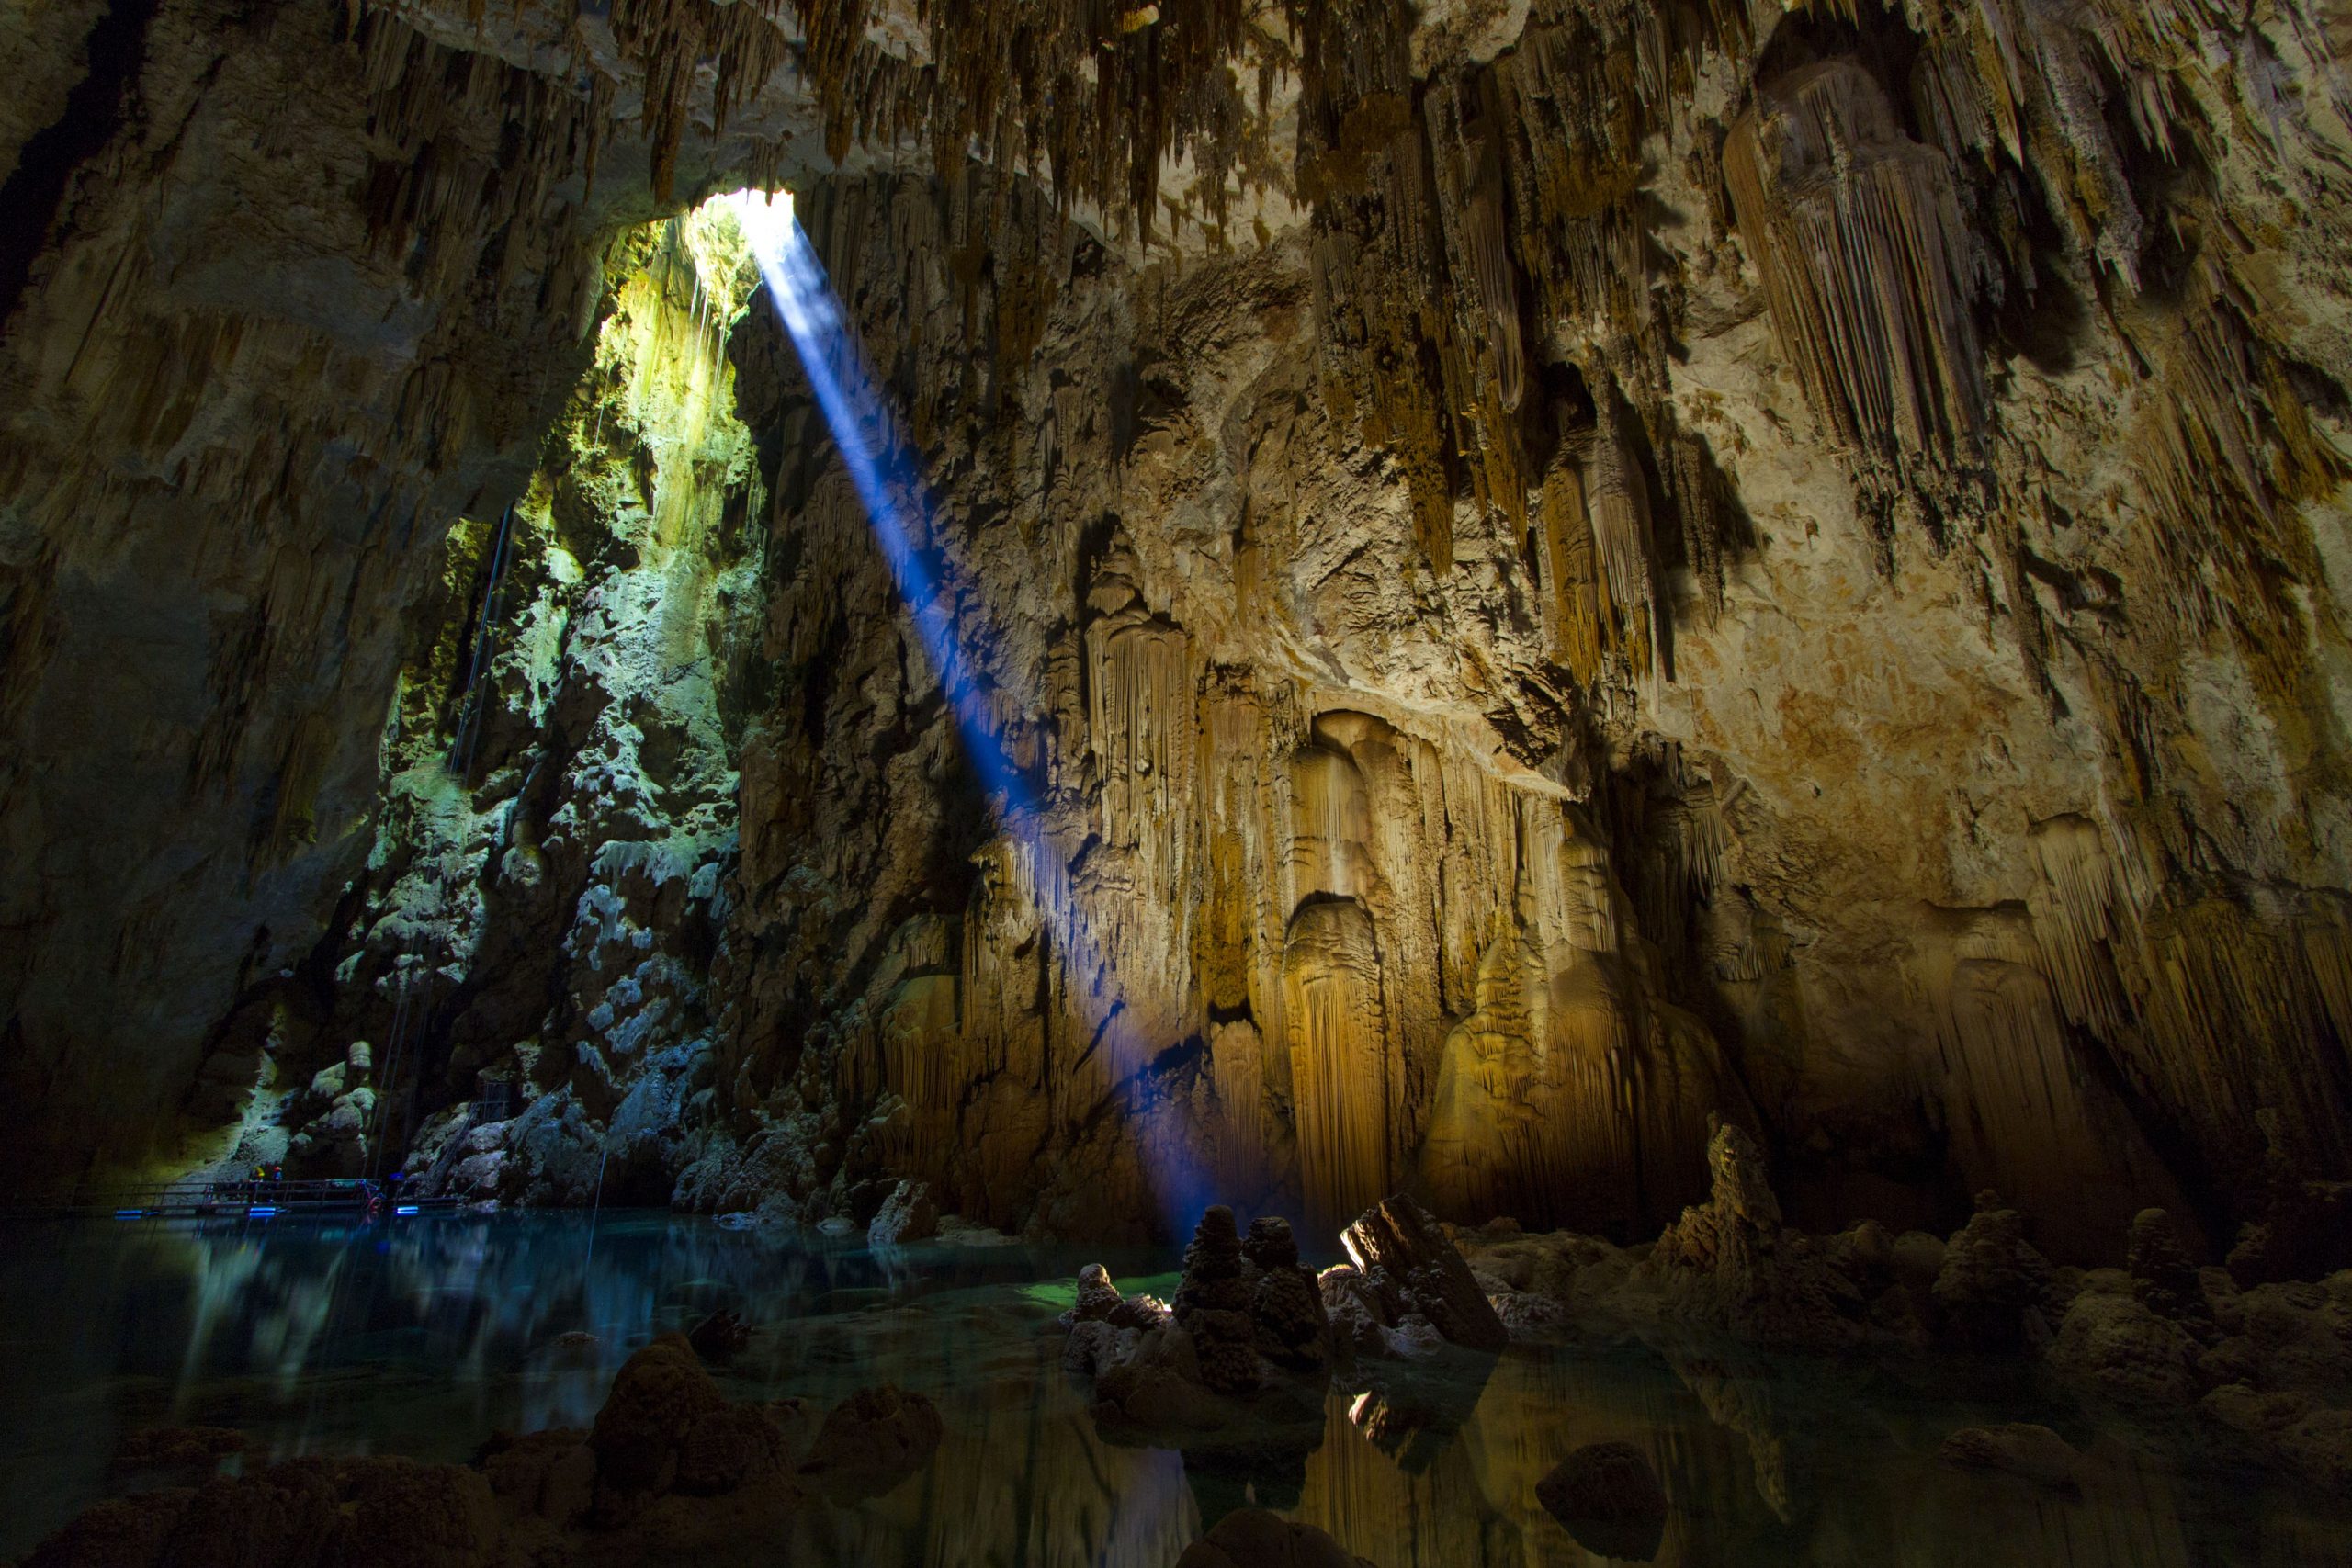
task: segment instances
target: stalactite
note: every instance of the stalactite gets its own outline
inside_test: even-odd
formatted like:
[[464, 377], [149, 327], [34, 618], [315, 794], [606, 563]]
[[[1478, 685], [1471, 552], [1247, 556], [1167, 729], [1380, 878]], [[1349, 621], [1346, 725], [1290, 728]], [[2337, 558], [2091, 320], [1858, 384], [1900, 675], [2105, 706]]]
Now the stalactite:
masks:
[[1298, 182], [1301, 193], [1315, 201], [1314, 280], [1325, 370], [1325, 395], [1340, 422], [1356, 424], [1370, 446], [1392, 453], [1412, 498], [1418, 541], [1433, 570], [1442, 576], [1453, 565], [1453, 485], [1451, 455], [1462, 446], [1444, 400], [1443, 346], [1451, 338], [1439, 315], [1442, 248], [1428, 149], [1412, 115], [1407, 20], [1396, 0], [1369, 0], [1359, 6], [1329, 6], [1308, 25], [1303, 46], [1307, 87], [1300, 134]]
[[955, 166], [974, 147], [998, 170], [1042, 175], [1063, 203], [1090, 203], [1150, 238], [1159, 214], [1161, 166], [1170, 160], [1190, 160], [1199, 172], [1205, 223], [1222, 229], [1250, 130], [1236, 73], [1275, 46], [1240, 0], [1216, 0], [1171, 9], [1148, 25], [1121, 28], [1103, 0], [1061, 0], [1051, 6], [1008, 8], [925, 3], [919, 10], [929, 35], [925, 61], [906, 60], [867, 41], [865, 0], [827, 0], [802, 9], [808, 76], [829, 113], [829, 146], [837, 159], [853, 138], [927, 134], [940, 167]]
[[1615, 628], [1612, 642], [1623, 648], [1635, 671], [1647, 671], [1659, 647], [1659, 614], [1652, 527], [1646, 482], [1631, 451], [1625, 420], [1611, 391], [1604, 389], [1600, 400], [1600, 414], [1582, 489], [1589, 527]]
[[[355, 35], [368, 95], [371, 147], [365, 199], [371, 236], [390, 249], [421, 246], [425, 286], [445, 288], [476, 274], [493, 237], [519, 218], [535, 226], [547, 220], [550, 204], [569, 203], [569, 179], [594, 163], [602, 106], [534, 72], [435, 42], [401, 19], [395, 10], [372, 6], [361, 12]], [[531, 258], [522, 247], [508, 245], [495, 250], [501, 281], [518, 276]]]
[[1875, 81], [1851, 61], [1832, 60], [1807, 66], [1758, 89], [1757, 104], [1732, 128], [1723, 160], [1740, 231], [1763, 275], [1776, 333], [1797, 367], [1809, 400], [1835, 441], [1865, 462], [1888, 464], [1908, 482], [1934, 488], [1941, 471], [1980, 461], [1983, 438], [1983, 378], [1972, 310], [1982, 269], [1944, 154], [1903, 137]]
[[[2169, 1173], [2098, 1066], [2098, 1044], [2069, 1027], [2075, 1010], [2066, 990], [2086, 981], [2052, 967], [2052, 919], [2039, 910], [2025, 919], [2011, 908], [1945, 913], [1923, 947], [1919, 978], [1935, 1005], [1936, 1051], [1930, 1081], [1938, 1080], [1960, 1171], [1971, 1184], [1990, 1187], [2040, 1216], [2048, 1244], [2074, 1251], [2098, 1248], [2143, 1207], [2180, 1207]], [[2084, 854], [2096, 847], [2096, 829], [2070, 819], [2043, 833], [2045, 864], [2057, 863], [2077, 900], [2098, 902], [2097, 921], [2105, 922], [2103, 874]]]
[[1539, 567], [1547, 642], [1554, 657], [1566, 663], [1579, 682], [1590, 683], [1599, 673], [1605, 641], [1602, 624], [1604, 601], [1600, 595], [1600, 569], [1595, 559], [1588, 504], [1578, 466], [1565, 446], [1546, 475], [1539, 506], [1541, 558]]
[[673, 199], [677, 157], [699, 90], [703, 62], [714, 61], [715, 77], [711, 105], [713, 135], [723, 130], [728, 117], [759, 89], [787, 56], [787, 40], [779, 19], [761, 4], [717, 5], [710, 0], [616, 0], [611, 14], [612, 31], [624, 57], [645, 72], [640, 127], [651, 144], [651, 177], [655, 199], [665, 204]]
[[1516, 801], [1519, 900], [1485, 935], [1474, 1010], [1448, 1036], [1421, 1157], [1423, 1175], [1441, 1203], [1453, 1213], [1510, 1213], [1538, 1224], [1565, 1223], [1629, 1234], [1639, 1226], [1645, 1206], [1665, 1207], [1695, 1196], [1703, 1185], [1697, 1152], [1705, 1143], [1707, 1116], [1735, 1103], [1736, 1096], [1704, 1035], [1664, 1010], [1645, 1010], [1623, 949], [1627, 941], [1608, 852], [1555, 803], [1524, 796]]

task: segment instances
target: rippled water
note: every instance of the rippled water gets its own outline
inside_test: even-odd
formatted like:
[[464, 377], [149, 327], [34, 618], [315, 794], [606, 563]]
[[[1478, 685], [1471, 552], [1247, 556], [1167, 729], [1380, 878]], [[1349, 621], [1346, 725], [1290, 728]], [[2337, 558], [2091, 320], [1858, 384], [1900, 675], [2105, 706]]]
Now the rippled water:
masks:
[[[1101, 1440], [1046, 1331], [1081, 1256], [1019, 1248], [822, 1249], [658, 1213], [566, 1213], [230, 1225], [18, 1223], [0, 1230], [0, 1557], [15, 1555], [122, 1480], [108, 1466], [123, 1436], [150, 1425], [219, 1425], [247, 1431], [263, 1455], [372, 1451], [462, 1461], [493, 1430], [588, 1424], [620, 1361], [652, 1336], [729, 1304], [760, 1326], [750, 1351], [717, 1374], [731, 1396], [831, 1399], [884, 1379], [931, 1395], [948, 1434], [937, 1461], [890, 1495], [852, 1509], [831, 1533], [843, 1562], [1165, 1567], [1215, 1515], [1252, 1493], [1246, 1476]], [[1419, 1381], [1409, 1402], [1334, 1394], [1303, 1480], [1266, 1473], [1257, 1495], [1324, 1528], [1381, 1568], [1431, 1564], [1568, 1565], [1595, 1561], [1536, 1505], [1535, 1482], [1576, 1445], [1619, 1438], [1648, 1449], [1674, 1506], [1658, 1562], [1686, 1564], [2352, 1565], [2352, 1520], [2340, 1502], [2046, 1404], [2002, 1368], [1770, 1361], [1743, 1353], [1524, 1348]], [[1954, 1427], [1995, 1418], [2047, 1420], [2088, 1451], [2079, 1497], [1944, 1470], [1934, 1450]], [[1124, 1283], [1170, 1267], [1170, 1257], [1108, 1257]], [[1432, 1420], [1402, 1435], [1393, 1423], [1408, 1404]]]

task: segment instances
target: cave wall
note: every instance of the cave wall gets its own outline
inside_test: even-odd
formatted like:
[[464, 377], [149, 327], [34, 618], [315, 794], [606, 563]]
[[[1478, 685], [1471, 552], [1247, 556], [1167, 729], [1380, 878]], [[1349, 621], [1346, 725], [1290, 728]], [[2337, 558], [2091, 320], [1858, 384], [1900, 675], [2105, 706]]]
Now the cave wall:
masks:
[[[265, 13], [261, 46], [182, 81], [192, 130], [299, 102], [198, 178], [157, 109], [193, 58], [157, 46], [107, 153], [162, 169], [74, 195], [12, 318], [5, 663], [11, 1098], [105, 1124], [117, 1155], [169, 1145], [175, 1107], [334, 1163], [392, 1143], [472, 1193], [573, 1201], [620, 1178], [634, 1197], [861, 1222], [900, 1177], [989, 1224], [1098, 1234], [1161, 1226], [1178, 1187], [1327, 1219], [1399, 1184], [1447, 1210], [1640, 1233], [1695, 1191], [1711, 1113], [1765, 1131], [1803, 1218], [1946, 1219], [1987, 1184], [2035, 1212], [2058, 1251], [2097, 1254], [2151, 1201], [2222, 1226], [2267, 1148], [2333, 1173], [2352, 1158], [2343, 671], [2346, 118], [2334, 13], [2122, 4], [1827, 10], [1332, 3], [1112, 45], [1055, 42], [1043, 67], [1158, 86], [1023, 141], [1035, 81], [1000, 103], [975, 85], [1005, 36], [812, 6], [794, 51], [692, 4], [620, 16], [582, 58], [562, 18], [529, 6], [490, 31], [420, 8], [352, 39], [307, 12]], [[681, 492], [628, 421], [608, 441], [597, 412], [657, 367], [600, 357], [655, 244], [631, 225], [743, 177], [787, 177], [898, 421], [875, 435], [923, 479], [912, 524], [962, 660], [942, 681], [770, 313], [742, 300], [712, 375], [729, 458]], [[545, 182], [448, 180], [423, 144], [531, 150]], [[990, 798], [958, 724], [978, 712], [1034, 800]], [[678, 493], [716, 511], [689, 546], [629, 544]], [[267, 147], [347, 149], [307, 206]], [[474, 636], [507, 496], [516, 575]], [[414, 62], [479, 84], [426, 127]], [[684, 39], [721, 66], [684, 79], [657, 68]]]
[[[87, 1173], [185, 1167], [190, 1129], [216, 1133], [218, 1105], [255, 1080], [269, 1029], [250, 1025], [254, 987], [320, 992], [302, 971], [368, 861], [387, 783], [379, 744], [401, 668], [441, 621], [445, 537], [461, 518], [501, 513], [589, 362], [615, 234], [675, 204], [654, 182], [663, 103], [644, 65], [668, 47], [661, 19], [515, 13], [492, 24], [417, 9], [126, 1], [112, 7], [32, 6], [6, 19], [0, 40], [18, 75], [0, 141], [9, 152], [0, 304], [0, 1096], [19, 1111], [0, 1148], [0, 1188], [47, 1197]], [[817, 124], [808, 96], [771, 69], [767, 96], [739, 108], [732, 130], [670, 153], [669, 179], [707, 178], [710, 163], [788, 162]], [[597, 92], [574, 92], [583, 57], [603, 62]], [[332, 1010], [334, 996], [304, 995], [298, 1011]]]

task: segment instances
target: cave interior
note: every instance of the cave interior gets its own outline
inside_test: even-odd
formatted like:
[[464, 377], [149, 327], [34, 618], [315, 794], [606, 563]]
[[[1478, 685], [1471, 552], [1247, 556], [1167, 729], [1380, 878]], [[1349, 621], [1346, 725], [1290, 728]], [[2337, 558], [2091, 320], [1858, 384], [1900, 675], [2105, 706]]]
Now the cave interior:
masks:
[[0, 19], [0, 1558], [62, 1564], [703, 1562], [1494, 1563], [2352, 1563], [2352, 6], [2309, 0], [27, 0]]

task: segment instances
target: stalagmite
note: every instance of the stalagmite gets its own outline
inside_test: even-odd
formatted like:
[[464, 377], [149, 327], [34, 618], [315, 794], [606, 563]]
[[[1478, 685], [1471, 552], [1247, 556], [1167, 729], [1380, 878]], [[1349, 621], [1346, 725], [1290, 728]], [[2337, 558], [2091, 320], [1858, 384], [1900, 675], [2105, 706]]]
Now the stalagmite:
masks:
[[1322, 898], [1302, 907], [1286, 933], [1283, 991], [1303, 1192], [1309, 1224], [1326, 1227], [1360, 1210], [1393, 1185], [1390, 1150], [1394, 1069], [1379, 950], [1367, 912], [1353, 899]]

